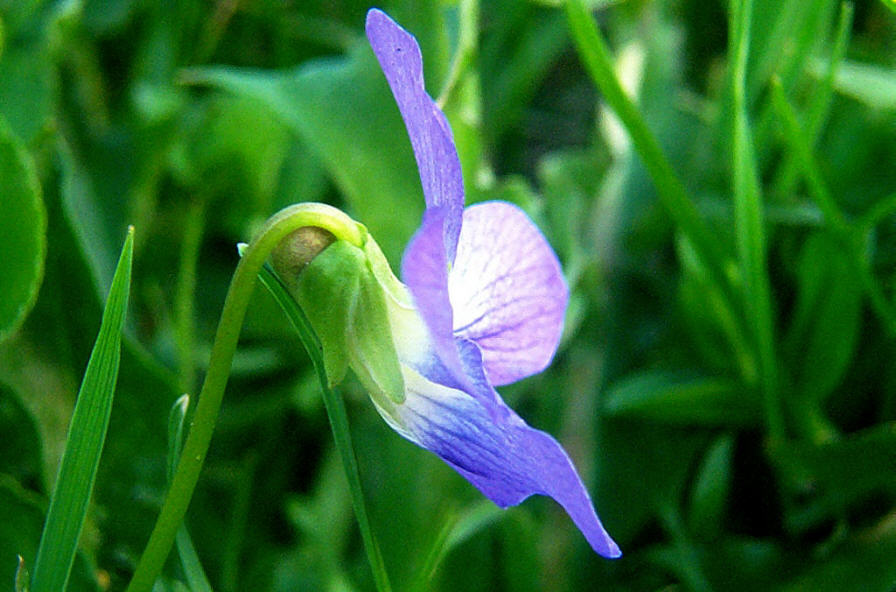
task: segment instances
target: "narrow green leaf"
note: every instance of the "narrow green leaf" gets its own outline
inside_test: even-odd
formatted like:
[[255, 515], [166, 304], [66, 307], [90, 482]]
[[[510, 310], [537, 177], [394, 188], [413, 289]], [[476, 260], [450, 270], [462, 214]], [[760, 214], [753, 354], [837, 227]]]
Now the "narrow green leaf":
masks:
[[568, 22], [580, 56], [591, 77], [601, 92], [604, 99], [617, 115], [629, 134], [633, 144], [655, 184], [659, 198], [667, 213], [687, 240], [692, 243], [694, 251], [705, 267], [713, 282], [726, 296], [727, 301], [731, 299], [730, 281], [724, 273], [727, 256], [720, 243], [700, 216], [695, 204], [664, 154], [656, 138], [650, 130], [635, 104], [626, 93], [614, 71], [609, 51], [582, 0], [567, 0], [566, 7]]
[[[778, 116], [784, 127], [784, 135], [790, 149], [801, 169], [811, 195], [824, 215], [827, 223], [836, 234], [853, 260], [853, 265], [859, 274], [859, 278], [872, 306], [877, 314], [884, 322], [890, 333], [896, 333], [896, 312], [885, 294], [881, 285], [871, 272], [870, 266], [851, 226], [835, 200], [822, 175], [818, 164], [812, 153], [810, 145], [793, 109], [779, 84], [773, 81], [772, 86], [772, 99]], [[870, 218], [866, 218], [866, 222], [873, 222], [878, 214], [887, 211], [890, 205], [886, 199], [881, 201], [875, 211], [869, 212]]]
[[611, 416], [656, 421], [676, 425], [733, 426], [752, 427], [758, 425], [761, 420], [760, 406], [755, 396], [742, 385], [728, 379], [700, 376], [684, 376], [680, 373], [657, 371], [649, 371], [632, 375], [613, 385], [605, 394], [605, 413]]
[[[825, 70], [813, 92], [807, 108], [806, 129], [807, 140], [810, 147], [815, 145], [828, 114], [833, 96], [833, 84], [848, 45], [852, 22], [853, 10], [852, 3], [844, 2], [841, 7], [840, 15], [838, 20], [831, 54]], [[774, 194], [786, 198], [792, 194], [796, 185], [798, 170], [794, 155], [790, 154], [778, 169], [774, 183]], [[776, 107], [773, 100], [772, 108]]]
[[434, 541], [413, 583], [408, 589], [420, 592], [430, 589], [432, 585], [431, 581], [438, 567], [451, 551], [474, 535], [495, 522], [502, 514], [503, 510], [488, 500], [482, 500], [459, 512], [450, 513], [442, 529]]
[[121, 337], [129, 297], [133, 246], [133, 228], [130, 228], [113, 278], [97, 340], [86, 369], [73, 414], [65, 447], [33, 570], [32, 592], [58, 592], [65, 589], [85, 519], [108, 426], [119, 366]]
[[46, 247], [46, 214], [42, 200], [40, 187], [31, 157], [7, 125], [6, 121], [0, 118], [0, 184], [4, 194], [0, 202], [0, 286], [0, 341], [16, 329], [22, 322], [34, 303], [42, 277]]
[[[764, 218], [754, 149], [747, 109], [745, 84], [747, 61], [750, 42], [750, 24], [752, 16], [752, 0], [743, 0], [732, 5], [731, 29], [734, 33], [731, 48], [730, 82], [733, 100], [733, 125], [732, 136], [734, 220], [737, 250], [744, 284], [743, 294], [747, 324], [751, 329], [758, 370], [757, 382], [763, 396], [766, 425], [772, 440], [783, 440], [785, 429], [778, 382], [774, 335], [774, 322], [767, 266], [767, 249], [763, 222]], [[751, 382], [754, 377], [744, 377]]]
[[697, 472], [692, 494], [688, 523], [695, 536], [702, 540], [711, 540], [717, 538], [722, 532], [733, 475], [732, 471], [734, 440], [730, 434], [725, 434], [717, 439], [710, 447], [706, 453]]
[[788, 353], [796, 387], [801, 395], [815, 401], [822, 401], [838, 385], [854, 354], [858, 340], [860, 326], [862, 293], [851, 259], [840, 243], [828, 235], [818, 233], [809, 237], [803, 247], [797, 267], [798, 292], [790, 329], [784, 343]]

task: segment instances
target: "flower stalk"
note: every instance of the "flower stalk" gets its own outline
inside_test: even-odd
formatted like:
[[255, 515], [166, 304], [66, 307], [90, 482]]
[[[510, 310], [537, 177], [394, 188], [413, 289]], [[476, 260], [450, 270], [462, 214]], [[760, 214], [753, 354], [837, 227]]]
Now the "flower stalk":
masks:
[[326, 230], [338, 239], [361, 247], [366, 239], [366, 230], [338, 209], [319, 203], [304, 203], [287, 207], [270, 218], [252, 242], [244, 249], [230, 284], [213, 344], [208, 369], [178, 465], [156, 523], [126, 592], [149, 592], [163, 567], [190, 502], [208, 450], [221, 405], [243, 321], [259, 272], [275, 248], [287, 237], [300, 228], [312, 226]]

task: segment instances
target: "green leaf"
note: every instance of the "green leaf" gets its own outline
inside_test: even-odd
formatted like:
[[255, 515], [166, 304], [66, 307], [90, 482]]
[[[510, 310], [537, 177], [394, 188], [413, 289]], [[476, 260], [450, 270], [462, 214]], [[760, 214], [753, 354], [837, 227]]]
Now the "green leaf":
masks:
[[753, 5], [752, 0], [746, 0], [731, 7], [731, 25], [729, 83], [733, 97], [732, 134], [732, 181], [734, 212], [734, 226], [739, 263], [743, 281], [744, 316], [749, 329], [758, 376], [743, 376], [749, 385], [756, 384], [762, 393], [766, 426], [771, 438], [777, 440], [783, 439], [785, 429], [779, 389], [771, 290], [767, 266], [767, 242], [765, 234], [763, 206], [746, 92], [746, 80], [747, 58], [751, 42], [751, 24]]
[[30, 156], [2, 118], [0, 118], [0, 183], [3, 193], [0, 203], [0, 285], [0, 341], [17, 329], [33, 305], [42, 279], [46, 247], [46, 214], [36, 173]]
[[57, 592], [65, 589], [85, 519], [108, 426], [119, 366], [121, 338], [129, 296], [133, 247], [133, 228], [128, 232], [112, 282], [97, 340], [86, 369], [72, 417], [68, 436], [34, 566], [32, 584], [32, 592]]
[[[839, 66], [835, 75], [834, 88], [842, 94], [853, 98], [874, 109], [888, 110], [896, 108], [896, 72], [890, 67], [880, 65], [844, 60]], [[821, 79], [827, 70], [827, 64], [819, 59], [811, 63], [811, 72]]]
[[755, 394], [739, 383], [723, 378], [687, 375], [681, 373], [662, 371], [646, 371], [632, 375], [614, 384], [605, 394], [605, 413], [611, 416], [656, 421], [673, 424], [715, 426], [724, 425], [751, 427], [757, 426], [761, 419], [760, 410]]
[[840, 382], [855, 352], [860, 328], [862, 291], [848, 252], [828, 234], [818, 233], [809, 237], [803, 247], [797, 267], [798, 294], [792, 322], [785, 342], [796, 387], [801, 394], [816, 401], [822, 400], [833, 391]]
[[52, 59], [52, 53], [45, 39], [33, 38], [14, 44], [8, 43], [0, 59], [0, 112], [16, 135], [23, 141], [30, 144], [42, 132], [51, 128], [55, 105], [56, 93], [55, 65]]
[[434, 541], [422, 565], [409, 589], [415, 591], [422, 591], [432, 588], [432, 580], [436, 571], [450, 552], [476, 534], [492, 525], [502, 516], [503, 510], [488, 500], [481, 500], [458, 512], [451, 512], [443, 527]]
[[362, 220], [374, 236], [378, 237], [387, 256], [394, 263], [419, 222], [423, 207], [422, 190], [407, 134], [389, 89], [368, 46], [360, 43], [346, 58], [312, 61], [292, 71], [274, 72], [222, 67], [197, 68], [186, 71], [183, 77], [189, 82], [209, 85], [253, 99], [270, 109], [317, 152], [350, 205], [356, 218]]
[[721, 534], [731, 486], [734, 440], [731, 435], [723, 435], [712, 444], [706, 453], [697, 472], [692, 494], [689, 517], [689, 526], [696, 536], [703, 540], [713, 539]]

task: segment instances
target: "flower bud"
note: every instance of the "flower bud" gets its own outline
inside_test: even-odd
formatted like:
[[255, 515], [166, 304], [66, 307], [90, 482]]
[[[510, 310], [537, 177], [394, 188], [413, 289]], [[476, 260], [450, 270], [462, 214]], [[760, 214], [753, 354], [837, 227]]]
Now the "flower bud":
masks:
[[336, 237], [329, 231], [323, 228], [312, 226], [305, 226], [294, 231], [280, 242], [271, 254], [271, 261], [274, 268], [280, 277], [291, 291], [295, 288], [299, 276], [308, 264], [318, 255], [335, 241]]

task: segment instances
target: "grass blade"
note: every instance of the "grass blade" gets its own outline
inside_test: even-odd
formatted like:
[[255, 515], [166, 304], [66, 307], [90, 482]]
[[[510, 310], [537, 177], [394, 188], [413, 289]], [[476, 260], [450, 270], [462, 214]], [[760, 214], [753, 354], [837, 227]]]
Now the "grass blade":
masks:
[[744, 0], [731, 6], [733, 36], [729, 54], [732, 60], [730, 71], [733, 104], [732, 157], [736, 244], [744, 282], [744, 299], [746, 319], [752, 329], [759, 375], [755, 378], [763, 397], [768, 434], [772, 441], [782, 441], [785, 435], [785, 428], [778, 384], [778, 371], [775, 353], [774, 328], [769, 280], [766, 267], [767, 257], [762, 206], [755, 154], [747, 111], [746, 82], [746, 68], [750, 37], [750, 24], [752, 16], [752, 0]]
[[[835, 78], [849, 42], [853, 13], [853, 8], [851, 3], [846, 2], [842, 4], [830, 57], [827, 64], [826, 69], [811, 97], [807, 110], [808, 114], [806, 128], [809, 145], [813, 147], [819, 136], [832, 102]], [[775, 195], [782, 197], [791, 195], [795, 191], [798, 178], [798, 168], [792, 153], [779, 168], [773, 185]], [[771, 84], [776, 85], [775, 78]]]
[[58, 592], [65, 589], [86, 515], [108, 426], [119, 366], [121, 335], [126, 313], [129, 294], [133, 251], [133, 226], [128, 232], [113, 279], [96, 342], [88, 363], [75, 406], [64, 451], [46, 519], [33, 571], [31, 592]]
[[[792, 106], [787, 99], [780, 84], [773, 80], [772, 87], [772, 100], [779, 119], [783, 125], [783, 132], [790, 151], [800, 168], [811, 196], [821, 210], [830, 229], [838, 237], [853, 259], [864, 289], [875, 312], [884, 323], [891, 335], [896, 333], [896, 312], [878, 281], [871, 272], [870, 263], [864, 253], [861, 242], [828, 188], [811, 148], [811, 138], [803, 129]], [[885, 213], [891, 204], [890, 200], [881, 200], [880, 205]], [[858, 228], [868, 231], [868, 227], [860, 224]]]
[[383, 560], [369, 521], [361, 485], [358, 465], [351, 439], [345, 407], [341, 398], [329, 388], [320, 343], [304, 313], [289, 293], [276, 274], [269, 266], [265, 265], [259, 273], [259, 278], [281, 307], [298, 333], [303, 344], [318, 374], [325, 404], [338, 451], [342, 459], [359, 527], [378, 592], [389, 592], [391, 588]]
[[602, 94], [603, 98], [619, 118], [629, 134], [635, 148], [654, 182], [661, 203], [680, 231], [690, 242], [698, 256], [711, 275], [712, 281], [721, 289], [727, 300], [731, 302], [730, 284], [723, 272], [727, 258], [719, 242], [702, 219], [693, 201], [666, 158], [658, 142], [635, 105], [626, 93], [614, 71], [609, 51], [582, 0], [567, 0], [566, 6], [569, 25], [580, 56], [589, 74]]

